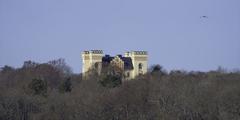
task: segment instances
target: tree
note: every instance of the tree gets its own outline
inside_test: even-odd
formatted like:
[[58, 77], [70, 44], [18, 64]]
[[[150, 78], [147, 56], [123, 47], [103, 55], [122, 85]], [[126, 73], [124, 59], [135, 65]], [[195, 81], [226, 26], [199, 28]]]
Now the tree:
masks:
[[167, 75], [167, 71], [163, 69], [163, 67], [161, 65], [157, 64], [158, 65], [153, 65], [150, 69], [151, 74], [154, 75], [162, 75], [160, 76], [164, 75]]
[[5, 65], [5, 66], [0, 69], [0, 80], [1, 84], [0, 82], [0, 87], [7, 86], [8, 87], [13, 85], [15, 81], [14, 78], [14, 77], [16, 73], [16, 69], [13, 68], [13, 67]]
[[72, 74], [72, 70], [71, 67], [66, 64], [65, 59], [61, 58], [60, 59], [49, 61], [48, 64], [49, 64], [56, 68], [63, 73], [63, 74], [68, 75]]
[[117, 66], [110, 64], [103, 64], [103, 65], [100, 76], [100, 81], [101, 85], [103, 85], [105, 87], [113, 88], [118, 86], [121, 85], [123, 76], [124, 74], [123, 75], [123, 70]]
[[60, 84], [59, 89], [59, 90], [61, 93], [66, 92], [71, 92], [72, 90], [72, 86], [71, 79], [69, 76], [67, 79], [63, 81], [64, 82]]
[[157, 64], [157, 65], [152, 66], [152, 68], [151, 72], [160, 72], [162, 70], [162, 66], [161, 66]]
[[[199, 72], [195, 71], [189, 72], [181, 70], [174, 70], [162, 77], [160, 73], [165, 71], [158, 65], [152, 67], [152, 70], [147, 74], [128, 81], [122, 81], [123, 70], [115, 66], [107, 65], [103, 67], [100, 75], [96, 69], [87, 80], [81, 80], [81, 75], [72, 74], [67, 77], [54, 66], [46, 63], [36, 65], [31, 62], [26, 62], [24, 67], [16, 69], [6, 66], [0, 70], [0, 120], [96, 120], [157, 120], [161, 119], [166, 120], [240, 120], [240, 76], [239, 72], [219, 72], [215, 71], [205, 72]], [[63, 93], [70, 92], [66, 94], [62, 94], [57, 90], [61, 89]], [[10, 85], [4, 84], [4, 82], [11, 83]], [[52, 83], [53, 87], [50, 87]]]
[[32, 79], [31, 83], [27, 86], [30, 88], [32, 94], [36, 95], [40, 95], [45, 96], [47, 95], [47, 82], [46, 81], [41, 79], [35, 79], [37, 78], [33, 79]]
[[4, 73], [8, 72], [11, 72], [15, 70], [13, 67], [6, 65], [0, 69], [0, 72]]
[[39, 78], [43, 79], [48, 82], [48, 86], [52, 89], [53, 88], [57, 88], [59, 85], [61, 80], [63, 80], [65, 75], [56, 68], [48, 64], [44, 63], [39, 65], [34, 69], [35, 76], [33, 77], [35, 78]]
[[105, 87], [113, 88], [118, 86], [121, 85], [122, 81], [121, 83], [122, 79], [121, 81], [121, 76], [117, 75], [114, 75], [108, 74], [104, 76], [102, 80], [100, 80], [101, 85], [103, 85]]
[[32, 61], [28, 60], [30, 61], [25, 61], [22, 68], [26, 68], [24, 69], [31, 68], [35, 68], [38, 64], [39, 66], [39, 64], [33, 61]]

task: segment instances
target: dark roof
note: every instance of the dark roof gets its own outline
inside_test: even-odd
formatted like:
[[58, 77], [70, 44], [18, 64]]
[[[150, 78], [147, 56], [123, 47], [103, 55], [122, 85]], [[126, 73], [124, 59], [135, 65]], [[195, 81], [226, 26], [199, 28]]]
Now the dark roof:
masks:
[[[122, 55], [117, 55], [124, 63], [124, 70], [132, 70], [133, 68], [132, 59], [129, 57], [122, 57]], [[106, 55], [102, 58], [102, 62], [107, 63], [109, 63], [115, 58], [110, 56], [110, 55]]]
[[114, 57], [109, 56], [111, 55], [104, 55], [106, 56], [102, 57], [102, 62], [106, 63], [110, 63], [113, 59]]
[[129, 57], [124, 57], [120, 58], [124, 61], [124, 69], [127, 70], [132, 70], [133, 68], [132, 59]]

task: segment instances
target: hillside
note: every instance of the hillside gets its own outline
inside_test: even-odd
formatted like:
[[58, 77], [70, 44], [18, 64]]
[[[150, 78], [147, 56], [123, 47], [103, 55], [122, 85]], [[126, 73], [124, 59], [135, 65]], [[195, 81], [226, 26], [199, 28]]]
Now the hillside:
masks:
[[207, 72], [189, 72], [181, 70], [177, 70], [166, 72], [159, 66], [155, 66], [146, 74], [135, 79], [127, 81], [119, 81], [118, 77], [111, 75], [99, 76], [93, 73], [87, 80], [82, 80], [81, 74], [73, 74], [63, 59], [60, 59], [41, 64], [30, 61], [25, 62], [21, 68], [15, 68], [8, 66], [4, 66], [0, 72], [0, 120], [178, 120], [240, 120], [240, 72], [226, 72], [220, 69]]

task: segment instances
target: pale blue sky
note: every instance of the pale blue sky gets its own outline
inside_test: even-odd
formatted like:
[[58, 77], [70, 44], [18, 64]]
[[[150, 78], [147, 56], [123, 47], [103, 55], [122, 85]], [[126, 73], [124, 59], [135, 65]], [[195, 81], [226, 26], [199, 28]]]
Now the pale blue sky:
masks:
[[[215, 69], [219, 66], [229, 69], [240, 68], [240, 0], [0, 0], [0, 67], [6, 65], [17, 67], [21, 67], [25, 60], [32, 60], [38, 62], [46, 62], [53, 59], [61, 58], [65, 58], [67, 63], [73, 68], [74, 72], [79, 73], [81, 68], [81, 60], [80, 55], [81, 51], [91, 49], [102, 49], [105, 53], [113, 55], [118, 54], [122, 54], [128, 50], [147, 50], [149, 53], [149, 64], [161, 64], [165, 68], [169, 70], [174, 69], [197, 70], [204, 71]], [[201, 18], [201, 16], [208, 16], [208, 18]]]

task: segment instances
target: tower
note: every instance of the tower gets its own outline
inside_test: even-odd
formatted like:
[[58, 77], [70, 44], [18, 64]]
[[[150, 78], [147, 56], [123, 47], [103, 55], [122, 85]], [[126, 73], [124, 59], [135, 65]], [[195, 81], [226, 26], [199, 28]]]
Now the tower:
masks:
[[130, 51], [132, 52], [127, 52], [125, 53], [125, 57], [130, 57], [132, 60], [133, 68], [135, 68], [131, 71], [131, 75], [129, 75], [133, 78], [134, 78], [139, 75], [141, 75], [147, 73], [148, 64], [147, 63], [148, 59], [148, 55], [146, 51]]
[[95, 65], [99, 65], [96, 63], [100, 63], [102, 62], [103, 52], [102, 50], [92, 50], [88, 51], [83, 51], [82, 54], [82, 64], [83, 62], [82, 66], [82, 70], [83, 76], [85, 76], [85, 72], [86, 74], [91, 68], [97, 66]]

